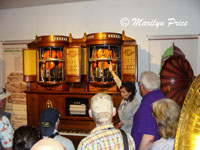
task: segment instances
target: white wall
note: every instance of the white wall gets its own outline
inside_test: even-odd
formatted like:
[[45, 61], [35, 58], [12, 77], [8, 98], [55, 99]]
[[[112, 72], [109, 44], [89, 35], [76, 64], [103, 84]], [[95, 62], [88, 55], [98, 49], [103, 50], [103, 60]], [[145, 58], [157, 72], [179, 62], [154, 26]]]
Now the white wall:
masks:
[[150, 54], [150, 70], [156, 72], [154, 73], [159, 73], [160, 71], [161, 65], [160, 61], [161, 62], [162, 55], [165, 51], [166, 50], [174, 44], [177, 47], [185, 54], [186, 58], [190, 64], [193, 70], [194, 74], [194, 75], [198, 75], [200, 73], [198, 68], [200, 68], [200, 63], [198, 63], [199, 58], [200, 58], [198, 55], [198, 35], [191, 35], [177, 36], [170, 35], [172, 36], [167, 35], [169, 36], [149, 36], [149, 45], [148, 49]]
[[[138, 68], [139, 74], [143, 71], [149, 69], [149, 56], [147, 35], [171, 35], [194, 34], [200, 34], [200, 0], [169, 0], [165, 1], [155, 0], [95, 0], [97, 1], [92, 1], [54, 5], [35, 7], [0, 10], [0, 40], [20, 40], [33, 39], [37, 35], [48, 35], [50, 34], [67, 35], [71, 32], [74, 37], [82, 37], [84, 33], [103, 32], [117, 32], [121, 33], [123, 29], [129, 37], [135, 38], [139, 46], [139, 64]], [[151, 21], [157, 18], [157, 21], [164, 22], [164, 26], [156, 28], [155, 26], [143, 26], [133, 25], [131, 19], [136, 18], [142, 19], [145, 21]], [[172, 17], [179, 21], [189, 21], [186, 27], [177, 27], [174, 25], [167, 27], [167, 20]], [[129, 27], [122, 27], [120, 24], [120, 18], [127, 17], [130, 21]]]

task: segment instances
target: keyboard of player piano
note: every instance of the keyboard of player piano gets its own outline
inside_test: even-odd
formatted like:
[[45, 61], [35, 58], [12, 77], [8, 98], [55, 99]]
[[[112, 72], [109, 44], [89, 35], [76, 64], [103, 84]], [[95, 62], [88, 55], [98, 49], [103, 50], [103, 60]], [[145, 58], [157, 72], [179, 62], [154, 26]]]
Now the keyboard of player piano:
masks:
[[67, 136], [88, 136], [90, 131], [88, 130], [80, 129], [82, 130], [74, 129], [61, 129], [59, 132], [60, 135]]

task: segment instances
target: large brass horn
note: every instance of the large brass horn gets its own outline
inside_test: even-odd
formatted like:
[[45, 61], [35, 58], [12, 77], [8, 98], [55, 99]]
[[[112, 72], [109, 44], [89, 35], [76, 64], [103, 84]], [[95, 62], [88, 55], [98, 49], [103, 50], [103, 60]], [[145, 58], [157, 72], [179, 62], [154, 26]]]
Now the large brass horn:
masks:
[[200, 150], [200, 73], [193, 81], [191, 85], [184, 101], [183, 106], [181, 112], [179, 121], [176, 134], [175, 145], [174, 150]]

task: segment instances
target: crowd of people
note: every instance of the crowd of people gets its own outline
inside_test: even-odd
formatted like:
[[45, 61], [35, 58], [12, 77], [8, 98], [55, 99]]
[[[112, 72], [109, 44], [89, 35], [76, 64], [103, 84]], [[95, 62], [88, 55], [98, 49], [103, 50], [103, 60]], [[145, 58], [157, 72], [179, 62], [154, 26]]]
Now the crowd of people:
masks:
[[[96, 127], [92, 130], [88, 136], [82, 139], [78, 146], [78, 150], [103, 150], [110, 149], [117, 150], [115, 149], [136, 150], [173, 150], [177, 125], [178, 123], [180, 111], [180, 107], [174, 100], [166, 98], [160, 89], [160, 77], [151, 71], [146, 71], [141, 74], [138, 84], [140, 94], [142, 98], [141, 102], [135, 98], [136, 91], [135, 84], [130, 82], [122, 83], [119, 77], [114, 73], [111, 63], [108, 68], [121, 93], [122, 100], [119, 107], [116, 109], [113, 105], [112, 97], [108, 94], [104, 93], [98, 93], [91, 98], [91, 105], [89, 111], [89, 116], [94, 120]], [[75, 148], [72, 141], [60, 135], [58, 131], [59, 123], [59, 111], [54, 108], [48, 108], [42, 111], [40, 115], [40, 128], [33, 127], [28, 125], [20, 127], [14, 131], [10, 123], [9, 118], [10, 114], [4, 112], [6, 99], [10, 98], [10, 93], [1, 88], [0, 95], [0, 149], [9, 150], [75, 150]], [[115, 124], [112, 123], [112, 119], [116, 114], [118, 113], [120, 121]]]

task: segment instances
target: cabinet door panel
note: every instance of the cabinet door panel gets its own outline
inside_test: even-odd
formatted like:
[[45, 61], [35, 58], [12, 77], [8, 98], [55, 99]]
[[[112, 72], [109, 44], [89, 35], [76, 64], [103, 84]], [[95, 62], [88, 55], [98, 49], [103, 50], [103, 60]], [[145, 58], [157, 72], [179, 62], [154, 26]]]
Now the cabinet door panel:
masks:
[[39, 107], [38, 100], [38, 94], [30, 94], [28, 93], [26, 94], [27, 98], [27, 120], [29, 125], [38, 126], [39, 126], [39, 116], [38, 105]]
[[68, 82], [80, 82], [81, 80], [81, 47], [79, 46], [67, 46], [69, 47], [65, 47], [65, 61], [66, 59], [65, 64], [65, 80]]
[[122, 81], [125, 82], [133, 82], [137, 81], [137, 46], [133, 45], [125, 45], [127, 46], [122, 46], [121, 52], [122, 54], [122, 67], [121, 65], [122, 73]]
[[28, 82], [33, 81], [37, 81], [37, 50], [35, 49], [24, 49], [23, 52], [23, 67], [24, 77], [24, 81]]

